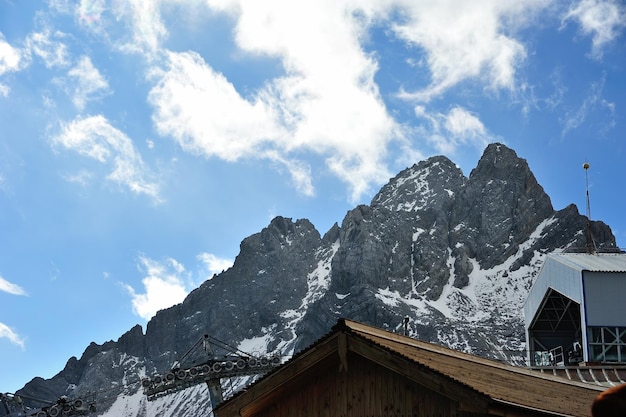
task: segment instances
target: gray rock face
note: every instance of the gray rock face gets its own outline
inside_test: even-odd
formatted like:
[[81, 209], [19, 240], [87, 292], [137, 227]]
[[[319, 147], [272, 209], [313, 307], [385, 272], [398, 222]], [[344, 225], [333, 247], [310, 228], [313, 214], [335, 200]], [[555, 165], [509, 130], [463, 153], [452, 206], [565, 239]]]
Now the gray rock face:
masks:
[[[519, 363], [524, 354], [521, 307], [546, 252], [585, 247], [586, 218], [572, 205], [557, 212], [525, 162], [503, 144], [490, 144], [468, 178], [446, 157], [433, 157], [406, 169], [390, 180], [368, 205], [361, 205], [348, 212], [339, 227], [336, 223], [323, 237], [309, 221], [276, 217], [264, 230], [243, 240], [233, 267], [210, 279], [187, 296], [183, 303], [159, 312], [147, 325], [145, 336], [138, 325], [114, 342], [90, 345], [80, 359], [71, 358], [64, 369], [50, 380], [34, 379], [19, 392], [36, 397], [53, 398], [73, 392], [77, 394], [107, 391], [107, 395], [98, 397], [100, 411], [119, 406], [120, 398], [140, 398], [138, 383], [140, 376], [167, 371], [205, 332], [234, 346], [254, 340], [263, 340], [263, 350], [287, 355], [304, 348], [327, 332], [340, 316], [400, 332], [405, 315], [410, 319], [408, 331], [412, 336], [483, 356]], [[181, 404], [204, 404], [194, 415], [208, 415], [206, 393], [194, 389], [163, 399], [158, 408], [163, 415], [184, 416], [189, 409]], [[591, 223], [597, 247], [615, 248], [615, 241], [609, 227], [600, 221]], [[142, 401], [125, 406], [127, 416], [149, 415], [153, 411]]]
[[[476, 168], [471, 172], [467, 187], [461, 192], [452, 213], [453, 223], [459, 227], [459, 241], [467, 246], [467, 251], [481, 261], [481, 266], [490, 268], [501, 263], [518, 249], [519, 244], [525, 242], [540, 223], [552, 215], [553, 209], [549, 198], [537, 181], [524, 160], [519, 159], [512, 150], [496, 143], [488, 147], [484, 153]], [[468, 228], [469, 233], [463, 233], [462, 227]]]

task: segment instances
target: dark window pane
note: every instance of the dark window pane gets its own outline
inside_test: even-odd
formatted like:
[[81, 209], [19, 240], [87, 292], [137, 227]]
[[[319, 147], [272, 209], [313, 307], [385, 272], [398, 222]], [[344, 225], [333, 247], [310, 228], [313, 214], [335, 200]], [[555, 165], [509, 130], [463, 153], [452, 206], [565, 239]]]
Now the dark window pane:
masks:
[[608, 362], [617, 362], [618, 360], [618, 352], [617, 345], [609, 345], [606, 347], [605, 356], [605, 360]]
[[590, 359], [593, 361], [603, 361], [604, 359], [602, 347], [601, 345], [591, 345], [590, 348]]

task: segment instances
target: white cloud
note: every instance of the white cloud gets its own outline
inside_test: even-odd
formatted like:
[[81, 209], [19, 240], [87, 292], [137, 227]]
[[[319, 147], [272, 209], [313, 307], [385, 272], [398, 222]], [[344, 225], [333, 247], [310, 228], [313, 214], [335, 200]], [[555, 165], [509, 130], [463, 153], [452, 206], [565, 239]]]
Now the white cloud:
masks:
[[0, 32], [0, 75], [1, 75], [9, 71], [17, 71], [19, 68], [21, 57], [18, 49], [14, 48], [6, 41]]
[[[140, 155], [135, 148], [132, 141], [122, 132], [111, 125], [102, 115], [78, 118], [69, 123], [63, 123], [61, 127], [61, 133], [52, 139], [53, 144], [73, 150], [79, 154], [112, 166], [112, 171], [106, 178], [123, 185], [135, 193], [148, 195], [158, 202], [160, 201], [158, 184], [149, 180], [150, 174]], [[80, 176], [85, 179], [84, 174]]]
[[161, 21], [159, 7], [159, 2], [152, 0], [130, 0], [118, 3], [118, 11], [125, 13], [127, 10], [131, 15], [134, 22], [133, 26], [134, 30], [132, 42], [128, 43], [122, 47], [131, 51], [135, 51], [139, 48], [148, 52], [152, 53], [157, 50], [161, 41], [167, 37], [167, 31]]
[[[15, 71], [19, 70], [21, 58], [19, 50], [11, 46], [4, 38], [4, 37], [0, 31], [0, 76], [10, 71]], [[6, 84], [0, 83], [0, 96], [5, 97], [9, 96], [10, 88]]]
[[79, 25], [86, 31], [91, 32], [90, 35], [101, 37], [104, 42], [114, 47], [119, 47], [120, 43], [117, 39], [111, 39], [111, 33], [119, 33], [119, 28], [113, 27], [119, 24], [126, 26], [126, 22], [122, 21], [121, 17], [111, 16], [111, 8], [114, 3], [124, 3], [118, 1], [112, 2], [105, 0], [50, 0], [50, 9], [54, 8], [57, 12], [66, 14], [73, 15]]
[[572, 6], [562, 21], [565, 22], [571, 19], [578, 21], [584, 34], [592, 36], [592, 49], [591, 53], [593, 57], [598, 58], [602, 57], [602, 49], [609, 43], [616, 39], [626, 26], [626, 5], [617, 1], [607, 0], [583, 0]]
[[[377, 55], [365, 50], [372, 25], [387, 28], [404, 42], [417, 60], [423, 55], [424, 66], [415, 68], [417, 79], [427, 72], [431, 81], [422, 89], [400, 93], [401, 97], [426, 102], [442, 95], [449, 89], [467, 80], [473, 80], [493, 91], [517, 89], [517, 69], [526, 57], [526, 48], [515, 37], [515, 31], [527, 25], [538, 12], [549, 5], [551, 0], [525, 0], [517, 2], [445, 0], [434, 2], [403, 0], [322, 0], [313, 2], [229, 0], [206, 0], [199, 2], [133, 0], [129, 8], [121, 9], [114, 7], [112, 12], [130, 22], [133, 42], [142, 53], [150, 52], [153, 66], [149, 77], [155, 84], [148, 98], [154, 109], [153, 119], [159, 133], [174, 138], [187, 152], [232, 161], [248, 158], [267, 159], [288, 170], [297, 189], [305, 195], [314, 195], [313, 170], [297, 156], [310, 152], [323, 158], [328, 169], [350, 187], [351, 201], [356, 201], [376, 184], [386, 181], [390, 176], [387, 166], [388, 148], [397, 143], [410, 154], [420, 153], [410, 147], [404, 129], [388, 112], [374, 79], [378, 69]], [[198, 53], [164, 51], [165, 65], [157, 59], [162, 42], [169, 34], [161, 19], [161, 7], [173, 5], [186, 10], [204, 5], [214, 12], [226, 13], [234, 24], [234, 39], [240, 56], [271, 58], [281, 63], [283, 74], [266, 80], [262, 87], [242, 94], [224, 72], [218, 71]], [[95, 14], [100, 18], [107, 12], [100, 6]]]
[[429, 113], [424, 106], [416, 106], [415, 111], [416, 116], [426, 121], [420, 129], [420, 133], [425, 136], [434, 148], [439, 152], [446, 155], [453, 154], [462, 146], [471, 146], [478, 149], [482, 149], [490, 142], [495, 139], [487, 130], [479, 118], [467, 110], [457, 106], [452, 108], [447, 114], [437, 113]]
[[244, 98], [224, 75], [217, 72], [196, 53], [169, 53], [167, 68], [153, 73], [158, 83], [149, 96], [155, 110], [154, 119], [160, 134], [173, 136], [186, 150], [231, 161], [243, 158], [264, 158], [280, 163], [290, 171], [293, 181], [304, 194], [314, 193], [309, 168], [292, 156], [300, 152], [313, 152], [326, 158], [328, 168], [351, 187], [352, 199], [358, 199], [373, 183], [385, 181], [389, 176], [384, 160], [388, 143], [401, 137], [401, 129], [388, 114], [374, 80], [377, 67], [376, 61], [360, 47], [365, 24], [343, 3], [331, 1], [310, 3], [276, 2], [271, 4], [254, 2], [230, 3], [222, 8], [237, 15], [236, 41], [241, 50], [252, 55], [270, 56], [282, 62], [285, 75], [267, 81], [263, 88]]
[[210, 276], [221, 273], [223, 271], [228, 269], [233, 266], [233, 261], [230, 259], [220, 258], [213, 254], [207, 253], [202, 253], [196, 257], [204, 264], [204, 265], [209, 275]]
[[[80, 23], [85, 26], [90, 28], [92, 31], [95, 28], [99, 28], [102, 20], [102, 16], [106, 9], [106, 0], [81, 0], [77, 3], [73, 3], [75, 8], [74, 11], [75, 15]], [[69, 7], [70, 7], [66, 0], [61, 1], [55, 0], [59, 3], [58, 7], [68, 11]]]
[[[135, 290], [132, 286], [122, 283], [122, 285], [132, 298], [132, 306], [134, 313], [146, 320], [148, 320], [155, 315], [157, 311], [170, 307], [183, 301], [189, 292], [189, 286], [196, 286], [191, 280], [191, 274], [187, 272], [184, 266], [174, 259], [170, 258], [160, 262], [141, 255], [139, 269], [146, 274], [142, 280], [143, 292]], [[210, 253], [201, 253], [197, 257], [201, 264], [198, 274], [202, 280], [210, 279], [214, 274], [218, 274], [232, 267], [233, 260], [222, 258]]]
[[130, 33], [125, 33], [120, 39], [109, 39], [109, 42], [123, 52], [128, 53], [140, 53], [149, 57], [158, 52], [161, 42], [168, 37], [168, 33], [161, 20], [160, 9], [161, 4], [170, 1], [140, 0], [133, 0], [106, 2], [105, 0], [82, 0], [75, 6], [74, 14], [82, 26], [93, 32], [108, 38], [110, 34], [107, 29], [107, 24], [113, 22], [122, 22], [126, 28], [130, 29]]
[[64, 179], [69, 182], [78, 184], [85, 187], [91, 183], [93, 179], [94, 174], [91, 172], [86, 170], [82, 170], [74, 174], [69, 174], [64, 176]]
[[23, 338], [4, 323], [0, 322], [0, 339], [6, 338], [12, 343], [19, 346], [24, 349], [25, 344]]
[[394, 32], [401, 38], [414, 45], [423, 49], [426, 55], [426, 61], [431, 77], [430, 85], [419, 91], [402, 93], [401, 97], [422, 101], [428, 101], [463, 81], [471, 79], [478, 79], [494, 90], [503, 89], [514, 90], [516, 86], [515, 76], [517, 68], [526, 56], [526, 48], [509, 33], [505, 33], [505, 27], [510, 30], [524, 24], [532, 14], [549, 2], [532, 0], [527, 1], [505, 2], [497, 0], [469, 1], [444, 0], [435, 2], [402, 1], [405, 21], [393, 23]]
[[287, 169], [291, 176], [293, 184], [297, 191], [306, 196], [312, 196], [316, 193], [312, 182], [312, 175], [310, 166], [305, 162], [292, 159], [292, 160], [284, 158], [279, 151], [268, 151], [265, 156], [279, 165], [279, 166]]
[[70, 83], [74, 88], [72, 96], [72, 101], [77, 108], [82, 111], [88, 101], [98, 97], [93, 97], [98, 93], [108, 90], [109, 86], [107, 81], [93, 65], [89, 57], [83, 55], [77, 65], [68, 72], [68, 75], [71, 79]]
[[231, 83], [221, 74], [217, 73], [205, 63], [198, 54], [191, 52], [169, 54], [169, 66], [167, 70], [154, 72], [158, 77], [158, 83], [150, 93], [150, 101], [155, 108], [154, 119], [160, 134], [173, 136], [185, 150], [210, 157], [215, 156], [230, 161], [255, 155], [262, 151], [265, 145], [271, 143], [268, 138], [280, 137], [282, 132], [273, 122], [274, 117], [268, 105], [260, 100], [249, 102], [242, 98]]
[[6, 292], [10, 294], [17, 295], [27, 295], [24, 289], [17, 285], [10, 282], [6, 280], [1, 276], [0, 277], [0, 291]]
[[127, 284], [123, 284], [124, 288], [128, 291], [132, 298], [133, 311], [139, 316], [146, 320], [148, 320], [155, 315], [158, 310], [164, 309], [183, 301], [188, 293], [184, 283], [185, 268], [175, 260], [171, 258], [162, 263], [153, 260], [145, 257], [140, 257], [140, 269], [144, 271], [146, 275], [142, 280], [145, 293], [139, 293], [133, 288]]
[[[0, 321], [0, 338], [7, 338], [11, 342], [19, 346], [23, 349], [24, 347], [24, 341], [19, 335], [6, 325]], [[8, 281], [1, 276], [0, 277], [0, 291], [15, 295], [27, 295], [26, 291], [19, 286]]]
[[53, 36], [48, 29], [41, 32], [36, 32], [29, 34], [26, 40], [26, 49], [30, 54], [34, 54], [39, 57], [44, 61], [44, 65], [48, 68], [59, 67], [64, 67], [70, 64], [67, 47], [63, 42], [53, 39], [55, 37], [61, 37], [63, 34], [57, 32]]

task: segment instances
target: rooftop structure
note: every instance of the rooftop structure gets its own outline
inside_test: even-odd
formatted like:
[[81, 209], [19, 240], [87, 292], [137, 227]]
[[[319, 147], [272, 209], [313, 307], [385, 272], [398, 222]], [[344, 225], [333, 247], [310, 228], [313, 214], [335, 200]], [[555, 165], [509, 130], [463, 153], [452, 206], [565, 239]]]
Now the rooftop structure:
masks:
[[626, 364], [626, 274], [626, 253], [559, 253], [548, 255], [530, 292], [524, 307], [525, 325], [529, 356], [528, 360], [532, 366], [622, 364]]
[[449, 349], [341, 318], [329, 334], [215, 409], [215, 417], [308, 416], [386, 416], [435, 415], [443, 417], [498, 416], [538, 417], [559, 416], [589, 417], [592, 400], [606, 387], [580, 382], [524, 368], [512, 366]]

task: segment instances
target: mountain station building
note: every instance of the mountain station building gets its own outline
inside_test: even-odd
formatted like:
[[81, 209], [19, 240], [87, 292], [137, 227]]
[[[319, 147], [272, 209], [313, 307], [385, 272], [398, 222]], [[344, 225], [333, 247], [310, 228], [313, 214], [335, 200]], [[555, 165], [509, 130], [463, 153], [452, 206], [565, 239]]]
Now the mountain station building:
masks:
[[601, 366], [606, 369], [608, 365], [626, 365], [626, 253], [557, 253], [548, 255], [531, 289], [524, 307], [528, 360], [531, 366]]

